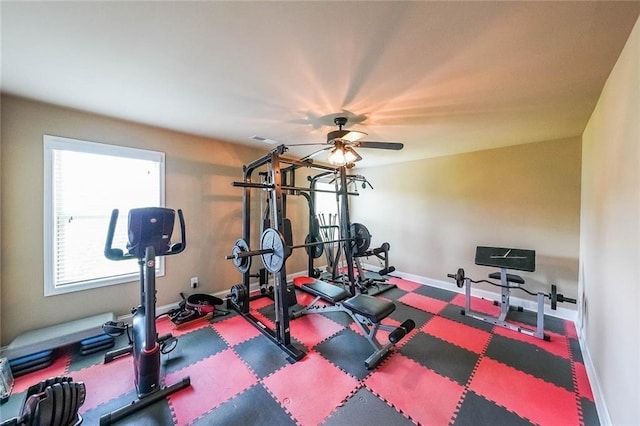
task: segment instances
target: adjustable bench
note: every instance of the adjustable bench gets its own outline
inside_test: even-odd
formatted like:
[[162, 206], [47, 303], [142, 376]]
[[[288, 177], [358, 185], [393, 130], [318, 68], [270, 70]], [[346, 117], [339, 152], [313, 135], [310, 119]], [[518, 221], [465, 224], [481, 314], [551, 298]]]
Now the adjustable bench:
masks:
[[[316, 296], [314, 300], [306, 307], [298, 311], [292, 313], [292, 317], [296, 318], [309, 313], [343, 312], [349, 315], [360, 328], [369, 342], [374, 347], [374, 352], [364, 361], [367, 369], [374, 369], [384, 357], [390, 352], [391, 348], [415, 327], [414, 321], [410, 319], [403, 322], [399, 327], [395, 327], [382, 324], [381, 321], [392, 313], [396, 307], [392, 302], [382, 300], [366, 294], [360, 294], [353, 296], [346, 290], [337, 286], [309, 277], [294, 277], [294, 284], [303, 291]], [[379, 329], [390, 331], [389, 342], [383, 345], [376, 338], [376, 334]], [[321, 299], [332, 304], [330, 305], [317, 305]]]

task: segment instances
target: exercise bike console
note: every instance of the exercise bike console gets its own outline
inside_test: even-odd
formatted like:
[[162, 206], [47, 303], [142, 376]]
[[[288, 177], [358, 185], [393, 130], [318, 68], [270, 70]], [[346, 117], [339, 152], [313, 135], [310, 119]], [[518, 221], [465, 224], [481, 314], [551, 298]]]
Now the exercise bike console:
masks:
[[105, 256], [111, 260], [125, 260], [135, 258], [144, 258], [146, 247], [153, 246], [156, 256], [165, 256], [179, 254], [186, 248], [186, 238], [184, 218], [181, 210], [177, 210], [181, 231], [181, 241], [174, 244], [170, 242], [175, 220], [175, 210], [164, 208], [155, 207], [151, 208], [139, 208], [130, 210], [128, 221], [128, 234], [129, 240], [127, 244], [128, 254], [124, 254], [123, 250], [112, 247], [119, 212], [118, 208], [112, 211], [104, 252]]

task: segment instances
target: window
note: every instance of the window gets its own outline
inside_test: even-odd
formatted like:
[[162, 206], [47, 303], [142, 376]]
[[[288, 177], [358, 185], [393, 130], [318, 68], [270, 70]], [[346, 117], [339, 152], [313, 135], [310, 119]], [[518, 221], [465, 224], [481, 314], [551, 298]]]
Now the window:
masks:
[[317, 215], [324, 216], [324, 220], [328, 221], [331, 216], [337, 215], [338, 211], [337, 199], [335, 192], [337, 188], [334, 182], [329, 183], [320, 181], [316, 182], [316, 189], [324, 191], [332, 191], [330, 192], [315, 192], [315, 210]]
[[[48, 296], [133, 281], [138, 278], [139, 266], [135, 260], [121, 261], [112, 261], [105, 258], [104, 249], [108, 226], [112, 210], [119, 209], [119, 218], [113, 242], [113, 248], [125, 248], [127, 240], [127, 214], [132, 207], [164, 206], [164, 153], [44, 135], [44, 295]], [[164, 271], [162, 257], [156, 262], [158, 275], [162, 275]]]

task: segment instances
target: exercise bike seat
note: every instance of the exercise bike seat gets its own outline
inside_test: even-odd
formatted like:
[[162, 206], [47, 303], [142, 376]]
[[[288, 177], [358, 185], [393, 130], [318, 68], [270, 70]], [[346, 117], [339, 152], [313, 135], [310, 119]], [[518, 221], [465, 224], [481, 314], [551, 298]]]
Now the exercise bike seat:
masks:
[[365, 294], [359, 294], [346, 300], [342, 303], [344, 307], [359, 315], [365, 317], [374, 323], [378, 323], [383, 319], [393, 312], [397, 307], [391, 302], [379, 299], [373, 296]]
[[[506, 273], [507, 281], [508, 282], [519, 284], [525, 284], [525, 282], [523, 278], [518, 275]], [[489, 278], [499, 280], [501, 279], [501, 272], [496, 272], [489, 274]]]

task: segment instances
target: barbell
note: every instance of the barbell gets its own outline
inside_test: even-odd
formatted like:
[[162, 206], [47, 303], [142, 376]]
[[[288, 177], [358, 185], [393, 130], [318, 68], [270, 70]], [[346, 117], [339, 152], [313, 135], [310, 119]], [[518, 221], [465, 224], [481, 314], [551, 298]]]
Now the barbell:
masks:
[[[577, 299], [565, 297], [563, 294], [557, 292], [557, 286], [553, 283], [551, 286], [551, 293], [543, 295], [549, 299], [550, 299], [552, 311], [557, 309], [557, 303], [568, 303], [577, 304]], [[447, 277], [455, 280], [457, 287], [462, 288], [467, 280], [474, 283], [486, 283], [500, 287], [504, 286], [487, 280], [473, 280], [470, 278], [465, 276], [465, 272], [463, 268], [458, 268], [456, 274], [447, 274]], [[514, 287], [516, 286], [508, 288], [519, 289], [531, 295], [535, 296], [536, 294], [522, 287]]]
[[286, 260], [294, 249], [301, 248], [305, 248], [308, 254], [314, 258], [320, 257], [323, 251], [316, 248], [318, 246], [322, 247], [326, 244], [330, 244], [350, 241], [355, 255], [363, 254], [368, 250], [371, 240], [371, 236], [366, 226], [359, 223], [353, 223], [351, 226], [352, 237], [333, 240], [331, 241], [322, 241], [318, 238], [307, 235], [303, 244], [287, 246], [283, 235], [279, 230], [272, 228], [267, 228], [262, 234], [260, 240], [260, 250], [250, 250], [247, 242], [243, 239], [238, 239], [232, 249], [232, 253], [226, 256], [226, 260], [233, 260], [234, 264], [240, 272], [245, 273], [250, 269], [252, 257], [260, 256], [265, 267], [269, 272], [274, 273], [281, 271]]

